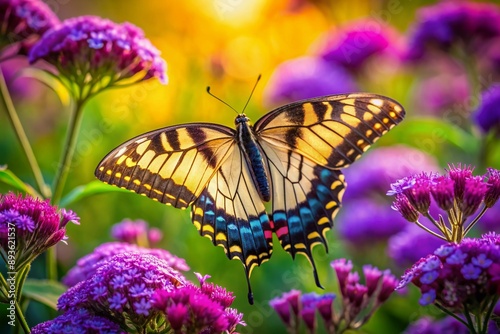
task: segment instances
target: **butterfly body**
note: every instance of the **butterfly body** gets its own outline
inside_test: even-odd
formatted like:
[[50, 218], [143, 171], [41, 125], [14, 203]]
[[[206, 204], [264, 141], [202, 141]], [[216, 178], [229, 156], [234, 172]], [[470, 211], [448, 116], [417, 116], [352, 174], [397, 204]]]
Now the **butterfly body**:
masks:
[[[305, 255], [312, 264], [316, 283], [320, 285], [312, 255], [312, 248], [319, 243], [327, 247], [326, 232], [332, 228], [334, 218], [340, 207], [345, 184], [341, 169], [347, 167], [363, 154], [370, 145], [402, 120], [405, 112], [400, 104], [384, 96], [362, 93], [341, 95], [327, 96], [292, 103], [269, 112], [251, 126], [248, 117], [241, 113], [235, 120], [236, 129], [209, 123], [193, 123], [168, 127], [145, 133], [122, 144], [109, 153], [98, 166], [95, 173], [100, 180], [133, 191], [157, 201], [180, 208], [192, 207], [191, 219], [200, 234], [223, 248], [228, 258], [240, 260], [244, 266], [250, 291], [250, 276], [253, 269], [271, 258], [274, 234], [282, 246], [292, 257], [299, 253]], [[266, 212], [265, 202], [271, 202], [271, 213]]]
[[261, 199], [266, 202], [270, 202], [270, 189], [269, 178], [266, 171], [263, 157], [252, 127], [250, 124], [250, 119], [244, 114], [239, 114], [235, 120], [238, 143], [245, 156], [247, 163], [250, 167], [252, 178], [257, 187]]

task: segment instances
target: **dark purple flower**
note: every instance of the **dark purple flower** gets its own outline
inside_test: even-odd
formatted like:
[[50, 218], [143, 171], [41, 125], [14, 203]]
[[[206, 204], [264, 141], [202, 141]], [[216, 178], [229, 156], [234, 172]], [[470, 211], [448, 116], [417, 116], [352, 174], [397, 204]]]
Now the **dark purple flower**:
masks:
[[1, 0], [0, 5], [0, 55], [8, 46], [15, 46], [17, 50], [10, 50], [11, 55], [20, 54], [26, 55], [33, 44], [48, 30], [53, 27], [57, 26], [60, 22], [56, 15], [52, 11], [43, 1], [35, 0]]
[[500, 197], [500, 171], [492, 168], [488, 168], [487, 178], [487, 182], [488, 188], [486, 192], [484, 200], [485, 206], [489, 208], [493, 207]]
[[462, 1], [458, 2], [448, 1], [420, 9], [417, 13], [417, 17], [416, 21], [410, 29], [410, 33], [407, 58], [413, 60], [418, 60], [423, 58], [429, 54], [431, 50], [446, 52], [453, 52], [453, 48], [463, 48], [462, 52], [474, 54], [480, 50], [482, 46], [488, 43], [494, 38], [500, 36], [500, 25], [497, 24], [500, 20], [500, 12], [499, 7], [493, 4], [468, 2]]
[[106, 317], [123, 326], [132, 325], [138, 328], [142, 328], [158, 314], [157, 310], [153, 308], [150, 301], [156, 290], [164, 290], [169, 291], [188, 284], [183, 276], [169, 266], [167, 262], [153, 255], [136, 252], [129, 252], [112, 256], [106, 260], [99, 263], [93, 275], [89, 278], [76, 284], [60, 297], [58, 303], [58, 310], [69, 313], [72, 309], [86, 308], [97, 314], [105, 314]]
[[150, 42], [139, 28], [129, 23], [117, 24], [109, 20], [93, 16], [81, 16], [63, 21], [60, 25], [46, 33], [32, 48], [29, 56], [30, 62], [34, 63], [39, 60], [44, 60], [56, 68], [68, 88], [73, 87], [71, 91], [74, 97], [82, 100], [108, 87], [118, 85], [122, 83], [128, 84], [156, 77], [163, 83], [167, 83], [166, 68], [166, 63], [160, 56], [160, 52]]
[[292, 325], [291, 324], [291, 315], [289, 302], [284, 298], [282, 297], [278, 297], [274, 298], [269, 301], [269, 305], [274, 309], [287, 328]]
[[409, 222], [414, 222], [418, 221], [420, 215], [418, 211], [416, 210], [405, 195], [401, 194], [397, 194], [395, 198], [395, 200], [392, 206], [391, 207], [392, 209], [399, 212], [403, 218]]
[[431, 188], [432, 197], [433, 197], [439, 207], [444, 210], [448, 210], [452, 208], [454, 203], [454, 181], [449, 177], [445, 176], [441, 176], [434, 179], [434, 183]]
[[[485, 235], [480, 239], [474, 239], [464, 238], [460, 244], [450, 243], [442, 246], [435, 251], [435, 255], [429, 255], [416, 263], [404, 275], [398, 287], [400, 288], [411, 282], [421, 290], [422, 296], [420, 301], [422, 305], [437, 303], [451, 312], [457, 313], [470, 312], [474, 314], [481, 314], [486, 311], [497, 298], [497, 284], [495, 280], [495, 274], [494, 266], [500, 264], [500, 236], [492, 233]], [[436, 265], [438, 259], [440, 264]]]
[[336, 295], [332, 293], [326, 293], [320, 296], [319, 295], [316, 305], [316, 307], [325, 324], [327, 328], [329, 327], [333, 320], [333, 303], [336, 297]]
[[389, 239], [388, 244], [388, 254], [395, 262], [399, 266], [403, 268], [410, 266], [421, 258], [434, 252], [434, 250], [444, 243], [444, 241], [432, 235], [415, 225], [411, 225]]
[[69, 218], [74, 222], [78, 222], [78, 218], [74, 213], [68, 218], [68, 211], [59, 211], [46, 200], [45, 201], [26, 195], [24, 198], [20, 195], [18, 196], [10, 192], [7, 194], [0, 194], [0, 245], [6, 252], [9, 248], [8, 241], [10, 236], [14, 235], [16, 248], [16, 269], [32, 261], [40, 254], [60, 241], [65, 241], [65, 227]]
[[266, 103], [273, 106], [288, 103], [299, 100], [328, 95], [352, 92], [358, 90], [355, 81], [347, 71], [339, 66], [329, 64], [317, 57], [303, 57], [284, 62], [277, 67], [268, 82], [264, 94]]
[[72, 333], [83, 333], [106, 334], [126, 334], [126, 332], [121, 329], [119, 324], [99, 315], [96, 314], [84, 308], [76, 308], [65, 313], [51, 320], [39, 324], [31, 329], [31, 334], [49, 334]]
[[343, 296], [345, 296], [345, 293], [347, 282], [348, 277], [353, 267], [352, 262], [348, 260], [341, 258], [342, 259], [337, 259], [331, 262], [330, 264], [331, 266], [335, 271], [339, 285], [339, 288], [342, 293]]
[[[221, 304], [219, 300], [211, 293], [203, 289], [203, 286], [209, 283], [205, 283], [206, 277], [199, 281], [202, 285], [200, 288], [192, 284], [187, 284], [181, 287], [174, 289], [167, 289], [157, 290], [152, 297], [152, 304], [154, 308], [164, 313], [174, 329], [180, 332], [195, 333], [233, 333], [238, 325], [246, 325], [241, 320], [243, 316], [233, 309]], [[222, 289], [220, 286], [216, 288]], [[198, 275], [199, 279], [202, 276]]]
[[429, 209], [431, 203], [431, 199], [430, 190], [434, 186], [435, 182], [435, 175], [431, 173], [422, 173], [414, 176], [414, 184], [410, 187], [404, 189], [402, 193], [407, 197], [411, 205], [418, 211], [423, 214], [427, 213]]
[[467, 179], [465, 183], [464, 193], [463, 200], [460, 204], [460, 208], [464, 217], [470, 216], [476, 212], [483, 200], [487, 190], [488, 186], [483, 180], [482, 176], [475, 176]]
[[473, 167], [465, 165], [463, 167], [460, 163], [456, 166], [449, 163], [447, 171], [447, 176], [451, 178], [454, 182], [454, 190], [455, 196], [459, 204], [463, 199], [464, 193], [466, 180], [473, 176]]
[[316, 308], [318, 300], [320, 297], [319, 295], [313, 292], [314, 293], [303, 294], [301, 297], [301, 301], [302, 307], [300, 311], [300, 315], [306, 326], [310, 332], [314, 332], [317, 326], [316, 319]]
[[339, 64], [351, 71], [359, 70], [369, 60], [377, 56], [379, 62], [381, 56], [389, 58], [393, 66], [399, 61], [401, 54], [401, 50], [398, 33], [391, 27], [376, 20], [367, 19], [354, 22], [340, 29], [335, 28], [319, 40], [317, 49], [315, 53], [322, 57], [326, 62], [334, 64]]
[[456, 319], [449, 316], [439, 320], [433, 320], [427, 317], [422, 318], [411, 324], [404, 332], [404, 334], [441, 334], [445, 333], [452, 334], [466, 334], [470, 333], [466, 326]]

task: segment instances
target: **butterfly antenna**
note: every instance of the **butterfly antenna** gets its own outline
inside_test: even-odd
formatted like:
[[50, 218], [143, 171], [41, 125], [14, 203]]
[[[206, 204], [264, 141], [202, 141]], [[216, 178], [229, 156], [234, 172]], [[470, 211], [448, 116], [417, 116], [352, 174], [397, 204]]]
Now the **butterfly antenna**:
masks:
[[227, 106], [238, 114], [239, 114], [238, 111], [226, 102], [221, 99], [210, 92], [210, 85], [209, 87], [208, 85], [206, 90], [208, 94], [225, 105]]
[[257, 85], [261, 78], [261, 74], [259, 74], [252, 90], [242, 111], [243, 114], [246, 109], [246, 108], [248, 105], [251, 98], [252, 97]]

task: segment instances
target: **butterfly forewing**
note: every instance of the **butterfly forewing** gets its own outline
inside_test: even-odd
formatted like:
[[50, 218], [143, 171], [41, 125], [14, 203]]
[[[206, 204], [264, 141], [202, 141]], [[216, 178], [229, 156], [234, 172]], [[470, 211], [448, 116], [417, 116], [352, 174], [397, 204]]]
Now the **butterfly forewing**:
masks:
[[319, 164], [331, 169], [337, 169], [346, 167], [357, 159], [375, 141], [402, 120], [404, 116], [404, 109], [395, 101], [386, 97], [373, 94], [350, 94], [346, 95], [328, 96], [294, 103], [275, 109], [257, 121], [254, 127], [258, 137], [278, 147], [285, 147], [306, 157]]
[[207, 184], [226, 159], [231, 156], [235, 145], [234, 130], [221, 126], [206, 124], [191, 124], [162, 129], [147, 133], [130, 140], [116, 148], [103, 159], [98, 166], [95, 173], [97, 178], [107, 183], [128, 189], [156, 200], [180, 208], [185, 208], [197, 199]]

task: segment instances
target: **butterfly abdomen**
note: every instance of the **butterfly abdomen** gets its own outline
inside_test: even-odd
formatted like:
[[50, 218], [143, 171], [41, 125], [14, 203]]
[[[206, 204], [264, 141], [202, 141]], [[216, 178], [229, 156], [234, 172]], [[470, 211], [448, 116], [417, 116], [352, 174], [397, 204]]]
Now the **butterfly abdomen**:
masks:
[[258, 190], [260, 196], [262, 200], [268, 202], [270, 199], [270, 186], [269, 181], [264, 164], [262, 155], [250, 125], [249, 124], [249, 118], [242, 114], [236, 118], [235, 122], [237, 126], [238, 142], [241, 148], [244, 153], [251, 170], [251, 173]]

